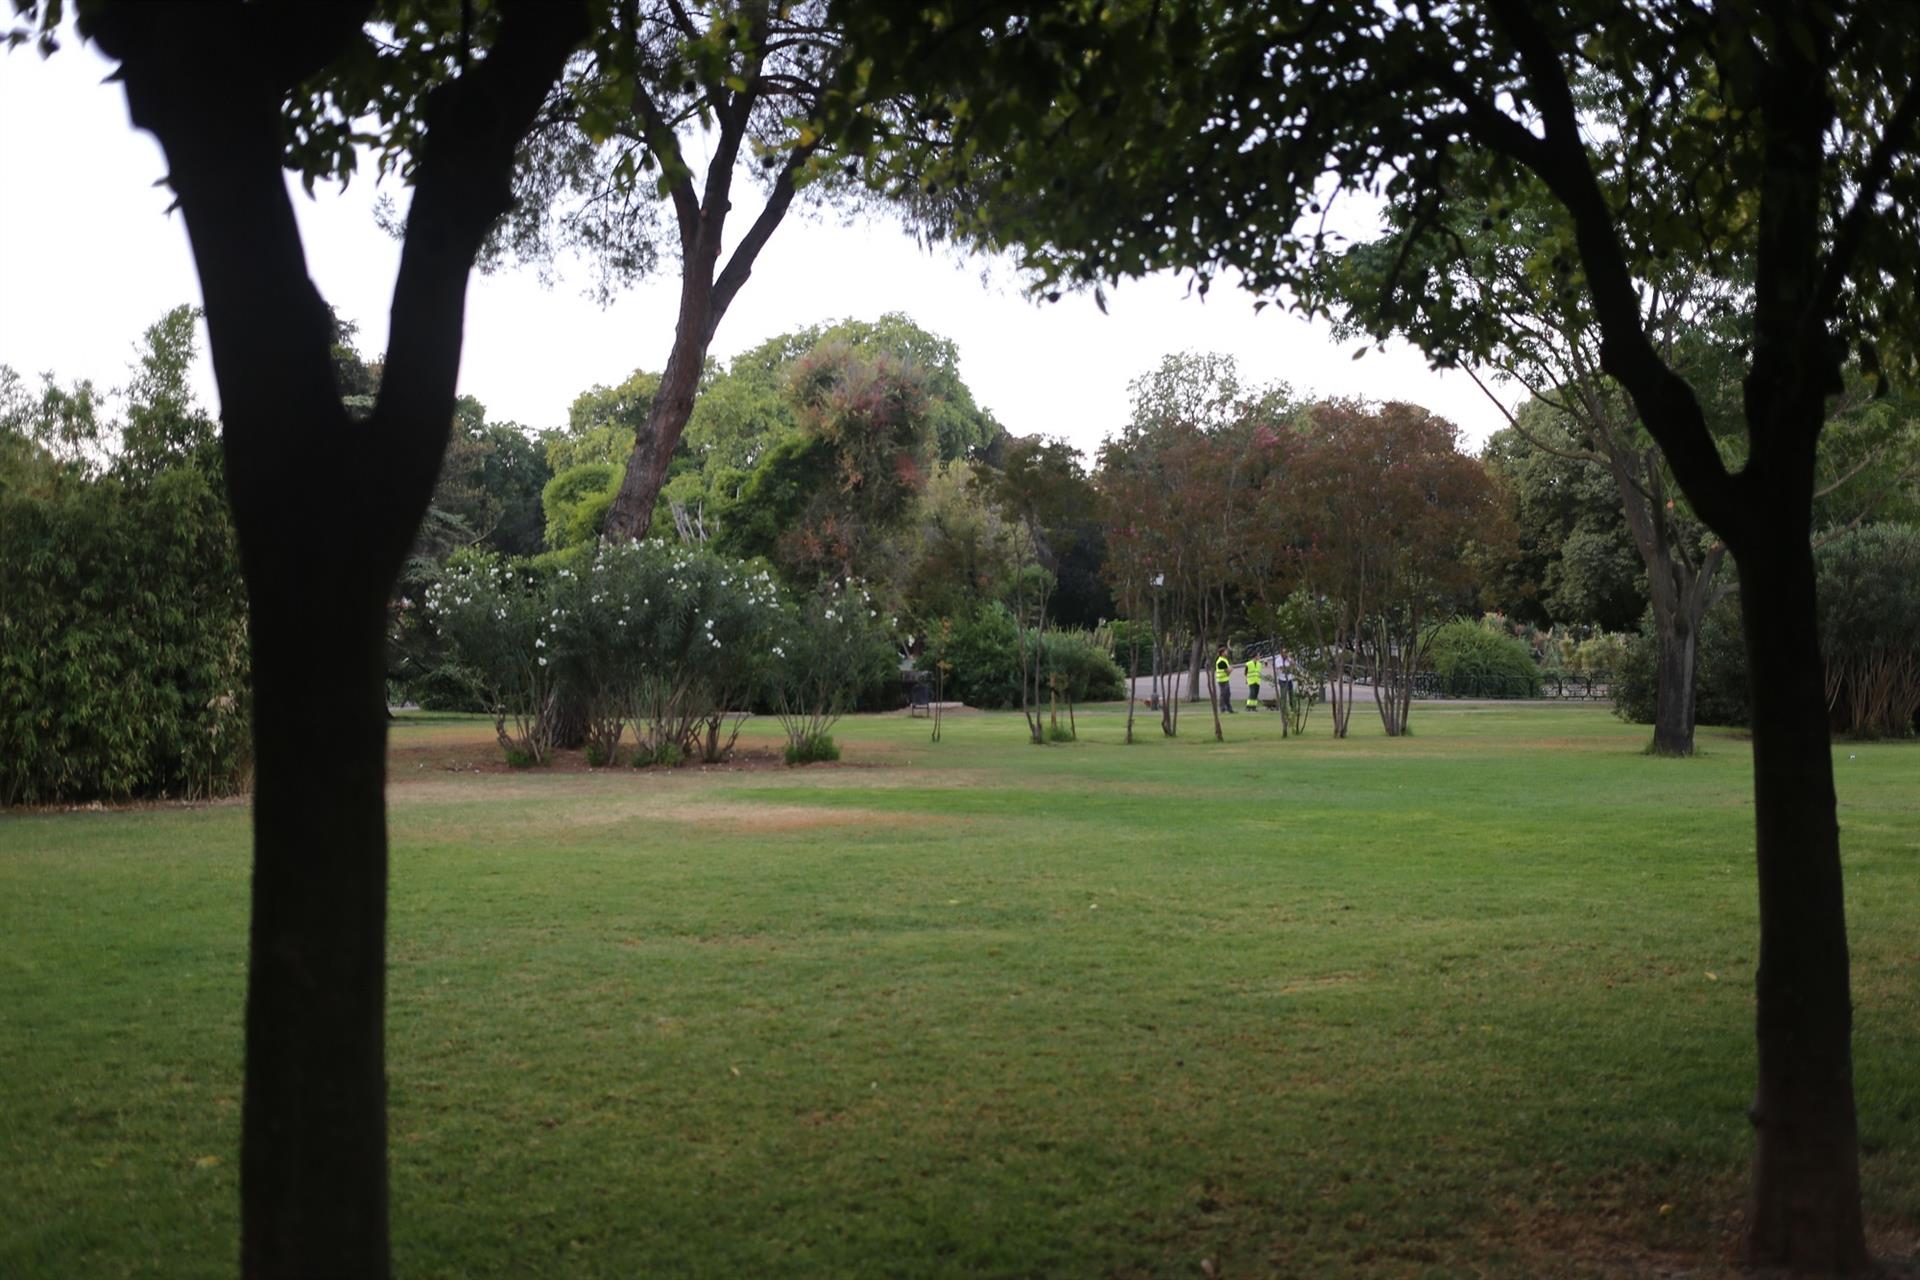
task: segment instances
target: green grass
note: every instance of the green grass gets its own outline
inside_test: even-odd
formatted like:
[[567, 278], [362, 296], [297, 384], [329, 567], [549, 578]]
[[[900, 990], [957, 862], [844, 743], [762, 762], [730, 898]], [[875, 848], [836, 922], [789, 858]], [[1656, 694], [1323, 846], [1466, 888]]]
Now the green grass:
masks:
[[[1413, 738], [1389, 742], [1357, 714], [1354, 740], [1278, 739], [1278, 717], [1237, 717], [1219, 746], [1202, 711], [1169, 743], [1143, 715], [1141, 744], [1123, 747], [1117, 713], [1082, 713], [1078, 744], [1029, 746], [1017, 716], [949, 716], [937, 747], [924, 720], [858, 717], [835, 727], [844, 762], [811, 768], [495, 772], [490, 727], [476, 720], [402, 721], [395, 739], [389, 1058], [396, 1269], [402, 1276], [1195, 1276], [1206, 1259], [1225, 1275], [1638, 1275], [1662, 1266], [1716, 1273], [1734, 1236], [1747, 1163], [1755, 922], [1749, 748], [1734, 735], [1708, 730], [1699, 759], [1660, 761], [1600, 708], [1419, 708]], [[0, 817], [0, 1276], [220, 1276], [233, 1272], [248, 811], [232, 805]], [[1869, 1220], [1882, 1253], [1910, 1258], [1920, 1222], [1919, 746], [1841, 744], [1836, 751], [1855, 968], [1857, 1080]]]

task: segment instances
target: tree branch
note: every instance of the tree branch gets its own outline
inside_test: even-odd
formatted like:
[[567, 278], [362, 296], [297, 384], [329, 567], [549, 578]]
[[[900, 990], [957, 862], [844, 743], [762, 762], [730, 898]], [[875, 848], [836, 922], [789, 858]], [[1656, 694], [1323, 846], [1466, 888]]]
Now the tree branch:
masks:
[[[1514, 42], [1545, 125], [1545, 139], [1537, 139], [1497, 112], [1506, 129], [1476, 123], [1476, 133], [1489, 145], [1534, 170], [1561, 201], [1572, 220], [1602, 338], [1602, 368], [1626, 387], [1650, 433], [1659, 443], [1698, 512], [1726, 537], [1744, 531], [1745, 518], [1734, 496], [1736, 488], [1713, 441], [1691, 388], [1660, 359], [1646, 333], [1639, 301], [1612, 216], [1580, 142], [1577, 115], [1568, 78], [1536, 12], [1523, 0], [1493, 0], [1493, 11]], [[1520, 145], [1510, 136], [1517, 130], [1526, 140]]]
[[586, 0], [500, 0], [502, 23], [490, 55], [469, 72], [434, 90], [427, 102], [427, 137], [415, 175], [415, 190], [394, 295], [385, 370], [375, 410], [363, 430], [381, 440], [389, 462], [379, 473], [397, 510], [412, 512], [426, 505], [446, 446], [462, 341], [466, 293], [473, 264], [487, 233], [512, 202], [511, 177], [518, 147], [570, 55], [588, 31]]
[[668, 189], [674, 208], [684, 256], [691, 256], [699, 230], [701, 209], [693, 186], [691, 171], [684, 158], [674, 126], [666, 120], [643, 80], [637, 73], [634, 77], [633, 98], [634, 109], [641, 117], [647, 146], [660, 158], [663, 175], [668, 181]]
[[1814, 315], [1821, 318], [1829, 315], [1861, 244], [1869, 218], [1894, 165], [1920, 115], [1920, 94], [1911, 85], [1894, 112], [1875, 147], [1861, 176], [1854, 200], [1841, 222], [1814, 300]]
[[776, 178], [765, 205], [729, 258], [714, 284], [708, 322], [709, 341], [734, 297], [747, 280], [757, 256], [785, 216], [796, 194], [795, 172], [814, 151], [813, 144], [790, 151], [788, 160]]

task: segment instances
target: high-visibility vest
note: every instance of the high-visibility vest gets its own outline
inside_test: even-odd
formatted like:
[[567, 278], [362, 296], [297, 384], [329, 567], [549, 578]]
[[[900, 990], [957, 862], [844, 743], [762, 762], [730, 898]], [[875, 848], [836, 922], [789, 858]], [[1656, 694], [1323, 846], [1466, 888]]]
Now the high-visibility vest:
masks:
[[1228, 683], [1230, 679], [1231, 665], [1230, 661], [1224, 656], [1216, 659], [1216, 682], [1223, 684]]
[[1262, 678], [1259, 661], [1250, 661], [1245, 664], [1247, 680], [1250, 686], [1256, 686], [1261, 683]]

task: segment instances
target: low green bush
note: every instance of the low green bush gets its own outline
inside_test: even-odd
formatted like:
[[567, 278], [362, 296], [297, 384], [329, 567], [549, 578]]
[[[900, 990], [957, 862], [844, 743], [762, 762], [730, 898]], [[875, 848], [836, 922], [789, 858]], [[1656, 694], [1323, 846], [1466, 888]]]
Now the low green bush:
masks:
[[680, 765], [686, 757], [679, 744], [672, 741], [661, 741], [656, 743], [638, 745], [632, 750], [630, 763], [634, 768], [655, 767], [672, 768]]
[[818, 734], [805, 737], [796, 742], [787, 743], [783, 751], [784, 762], [790, 766], [801, 766], [812, 763], [838, 761], [842, 753], [830, 734]]
[[1457, 619], [1436, 629], [1429, 650], [1429, 661], [1441, 684], [1441, 691], [1450, 696], [1483, 697], [1538, 697], [1542, 689], [1542, 675], [1526, 641], [1467, 619]]
[[[948, 697], [984, 709], [1003, 709], [1020, 706], [1021, 635], [1011, 611], [997, 601], [981, 607], [971, 616], [956, 620], [945, 652], [954, 669], [947, 677]], [[1041, 640], [1041, 659], [1046, 672], [1064, 674], [1067, 684], [1062, 692], [1074, 702], [1119, 700], [1126, 697], [1125, 675], [1114, 659], [1088, 632], [1073, 630], [1046, 631]], [[1044, 676], [1041, 681], [1043, 692], [1048, 686]]]

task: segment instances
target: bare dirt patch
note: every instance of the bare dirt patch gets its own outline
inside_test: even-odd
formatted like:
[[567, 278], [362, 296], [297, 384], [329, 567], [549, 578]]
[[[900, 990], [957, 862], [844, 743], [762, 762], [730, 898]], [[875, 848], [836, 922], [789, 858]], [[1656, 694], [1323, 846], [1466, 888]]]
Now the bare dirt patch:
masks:
[[[472, 743], [447, 743], [392, 747], [389, 752], [388, 781], [397, 785], [455, 774], [504, 775], [535, 778], [547, 774], [601, 774], [639, 776], [682, 776], [717, 773], [758, 772], [789, 769], [779, 749], [758, 744], [741, 744], [724, 762], [713, 764], [696, 761], [669, 768], [649, 766], [638, 770], [623, 762], [610, 766], [589, 765], [584, 750], [556, 750], [546, 764], [530, 767], [509, 766], [496, 743], [490, 740]], [[806, 765], [805, 773], [885, 768], [893, 762], [883, 758], [832, 761]]]
[[766, 835], [797, 833], [825, 829], [879, 829], [906, 826], [913, 821], [912, 815], [853, 808], [830, 808], [796, 805], [727, 802], [716, 804], [705, 804], [673, 814], [676, 818], [735, 833]]

